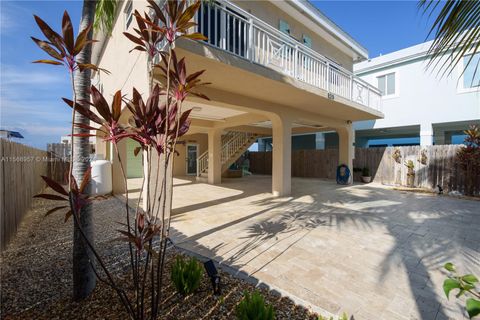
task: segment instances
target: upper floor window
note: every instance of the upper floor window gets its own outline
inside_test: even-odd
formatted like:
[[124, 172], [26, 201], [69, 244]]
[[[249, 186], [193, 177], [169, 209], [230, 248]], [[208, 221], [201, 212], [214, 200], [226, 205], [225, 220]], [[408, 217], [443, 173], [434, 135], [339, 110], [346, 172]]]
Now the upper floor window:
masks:
[[282, 20], [280, 20], [279, 23], [279, 30], [289, 35], [291, 34], [290, 26], [289, 25], [286, 21]]
[[132, 1], [128, 1], [126, 5], [124, 10], [125, 20], [125, 29], [127, 30], [133, 20], [133, 3]]
[[396, 94], [396, 84], [395, 73], [390, 73], [377, 77], [378, 84], [378, 88], [383, 96], [391, 96]]
[[480, 53], [477, 53], [473, 55], [467, 55], [463, 57], [463, 66], [467, 66], [464, 71], [463, 78], [463, 85], [464, 89], [480, 87]]
[[302, 36], [302, 41], [304, 45], [310, 48], [312, 48], [312, 40], [309, 36], [305, 35]]

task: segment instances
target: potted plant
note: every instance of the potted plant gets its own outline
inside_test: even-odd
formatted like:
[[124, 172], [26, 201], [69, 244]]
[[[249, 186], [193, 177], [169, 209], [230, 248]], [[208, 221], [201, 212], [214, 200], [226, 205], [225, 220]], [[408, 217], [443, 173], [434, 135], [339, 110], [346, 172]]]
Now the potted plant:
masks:
[[414, 162], [411, 160], [409, 160], [405, 162], [405, 166], [407, 167], [407, 186], [413, 188], [414, 186], [415, 175], [414, 166]]
[[366, 183], [370, 183], [371, 182], [371, 178], [369, 170], [369, 168], [365, 167], [362, 170], [362, 174], [361, 178], [362, 182]]
[[354, 167], [353, 170], [353, 180], [356, 181], [361, 181], [362, 172], [362, 168], [356, 167]]

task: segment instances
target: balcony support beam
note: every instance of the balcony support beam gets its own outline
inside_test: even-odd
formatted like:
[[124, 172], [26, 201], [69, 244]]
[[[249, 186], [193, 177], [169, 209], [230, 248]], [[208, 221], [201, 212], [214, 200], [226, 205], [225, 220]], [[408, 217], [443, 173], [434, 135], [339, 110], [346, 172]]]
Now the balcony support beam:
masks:
[[352, 124], [347, 124], [347, 125], [336, 129], [339, 137], [339, 165], [343, 164], [347, 165], [350, 171], [350, 179], [349, 184], [351, 184], [353, 180], [353, 163], [355, 148], [354, 149], [355, 133]]

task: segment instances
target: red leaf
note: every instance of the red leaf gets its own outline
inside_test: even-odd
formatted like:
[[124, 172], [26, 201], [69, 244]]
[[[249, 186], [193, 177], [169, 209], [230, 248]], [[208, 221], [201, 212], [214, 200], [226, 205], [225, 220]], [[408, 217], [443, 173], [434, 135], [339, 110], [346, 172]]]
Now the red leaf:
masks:
[[71, 215], [72, 217], [72, 212], [70, 209], [67, 213], [66, 211], [64, 222], [66, 223], [70, 217]]
[[43, 216], [46, 217], [51, 214], [59, 210], [69, 207], [70, 206], [58, 206], [60, 207], [56, 207], [46, 212], [47, 213]]
[[[75, 108], [75, 110], [86, 117], [90, 120], [98, 124], [102, 125], [104, 121], [94, 113], [91, 111], [86, 107], [78, 103], [76, 103]], [[73, 101], [70, 100], [66, 98], [62, 98], [63, 101], [72, 108], [73, 108]]]
[[49, 25], [42, 20], [42, 19], [35, 15], [34, 16], [37, 24], [47, 39], [61, 52], [63, 56], [66, 56], [66, 53], [63, 47], [64, 43], [64, 41], [62, 37], [57, 33], [51, 29]]
[[136, 37], [129, 33], [125, 32], [123, 32], [123, 33], [128, 39], [137, 44], [143, 47], [144, 45], [144, 43], [141, 38]]
[[74, 41], [74, 37], [73, 26], [70, 18], [67, 11], [64, 11], [64, 13], [62, 21], [62, 31], [65, 44], [66, 47], [69, 53], [72, 54], [74, 53], [74, 45], [75, 47]]
[[61, 61], [63, 60], [63, 58], [62, 54], [53, 49], [51, 45], [45, 41], [43, 41], [33, 37], [30, 38], [43, 50], [49, 55], [54, 58]]
[[109, 106], [102, 94], [93, 86], [91, 86], [91, 91], [93, 103], [94, 106], [102, 117], [108, 122], [110, 123], [112, 119]]
[[73, 54], [76, 55], [78, 55], [83, 48], [88, 42], [86, 41], [87, 39], [88, 33], [89, 33], [92, 26], [91, 24], [88, 26], [79, 33], [75, 42], [74, 50]]
[[47, 194], [37, 194], [39, 195], [35, 195], [34, 198], [42, 198], [50, 200], [63, 201], [68, 201], [68, 199], [62, 197], [57, 195]]
[[189, 34], [186, 34], [182, 36], [193, 40], [208, 40], [208, 38], [202, 34], [200, 33], [193, 33]]
[[32, 62], [35, 63], [41, 63], [55, 65], [63, 65], [63, 63], [57, 61], [51, 60], [36, 60]]
[[90, 181], [91, 175], [92, 166], [91, 168], [90, 166], [86, 171], [83, 177], [82, 182], [80, 186], [79, 190], [82, 194], [84, 191], [84, 190]]
[[121, 113], [122, 95], [120, 90], [118, 90], [115, 94], [113, 99], [112, 106], [112, 116], [113, 120], [118, 121], [120, 117]]
[[58, 183], [50, 178], [46, 176], [41, 176], [44, 181], [45, 181], [47, 185], [55, 191], [66, 196], [68, 196], [68, 192]]

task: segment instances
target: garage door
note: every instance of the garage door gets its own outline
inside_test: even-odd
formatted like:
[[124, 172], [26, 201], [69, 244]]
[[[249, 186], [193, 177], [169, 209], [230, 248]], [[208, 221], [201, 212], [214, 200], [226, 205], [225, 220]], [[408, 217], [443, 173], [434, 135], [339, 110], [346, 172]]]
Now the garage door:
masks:
[[141, 178], [142, 176], [142, 156], [140, 152], [136, 157], [134, 153], [135, 148], [139, 147], [140, 145], [135, 141], [131, 139], [128, 139], [127, 142], [127, 166], [126, 164], [127, 170], [127, 178]]

